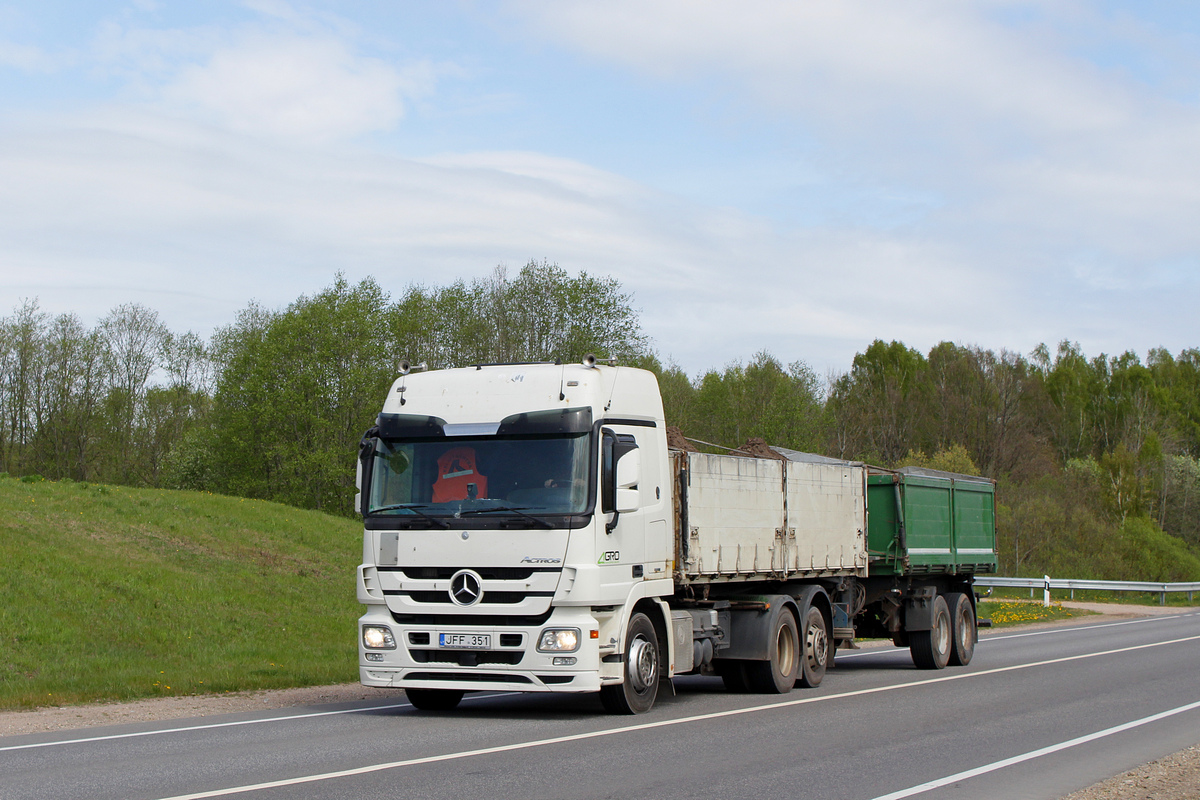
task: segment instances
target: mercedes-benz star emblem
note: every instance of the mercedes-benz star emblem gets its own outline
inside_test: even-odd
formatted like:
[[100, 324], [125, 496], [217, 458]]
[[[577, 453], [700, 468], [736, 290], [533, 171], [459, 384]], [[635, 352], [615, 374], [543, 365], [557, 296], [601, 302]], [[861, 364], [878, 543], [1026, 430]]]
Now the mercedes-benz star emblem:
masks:
[[452, 576], [450, 583], [450, 598], [456, 604], [462, 606], [469, 606], [478, 603], [482, 598], [482, 579], [478, 574], [470, 570], [461, 570]]

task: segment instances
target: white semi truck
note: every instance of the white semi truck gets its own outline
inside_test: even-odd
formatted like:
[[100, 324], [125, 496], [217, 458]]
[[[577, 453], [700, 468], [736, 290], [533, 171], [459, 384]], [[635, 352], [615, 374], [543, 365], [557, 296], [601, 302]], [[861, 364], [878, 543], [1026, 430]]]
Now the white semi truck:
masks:
[[402, 370], [360, 449], [357, 504], [365, 523], [362, 563], [358, 569], [360, 677], [364, 685], [402, 688], [417, 709], [453, 709], [466, 691], [595, 692], [613, 713], [642, 713], [652, 708], [661, 682], [683, 673], [719, 675], [731, 690], [776, 693], [820, 683], [839, 646], [852, 647], [856, 636], [885, 637], [910, 648], [917, 667], [932, 668], [969, 663], [977, 636], [972, 574], [995, 569], [994, 485], [983, 478], [877, 468], [778, 449], [779, 458], [723, 456], [669, 449], [657, 378], [645, 370], [599, 364], [590, 356], [581, 363], [484, 365], [425, 372]]

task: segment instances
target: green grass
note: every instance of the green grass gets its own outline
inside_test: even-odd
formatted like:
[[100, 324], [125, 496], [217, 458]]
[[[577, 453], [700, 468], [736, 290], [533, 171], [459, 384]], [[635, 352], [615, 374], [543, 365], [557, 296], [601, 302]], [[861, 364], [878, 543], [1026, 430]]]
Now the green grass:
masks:
[[362, 611], [355, 597], [354, 569], [361, 559], [361, 523], [268, 502], [199, 493], [3, 478], [0, 489], [0, 709], [347, 682], [357, 680], [355, 621]]
[[978, 617], [991, 619], [994, 627], [1006, 627], [1037, 622], [1067, 619], [1079, 616], [1090, 616], [1092, 612], [1078, 609], [1066, 608], [1054, 603], [1049, 607], [1044, 607], [1040, 602], [993, 600], [978, 602]]

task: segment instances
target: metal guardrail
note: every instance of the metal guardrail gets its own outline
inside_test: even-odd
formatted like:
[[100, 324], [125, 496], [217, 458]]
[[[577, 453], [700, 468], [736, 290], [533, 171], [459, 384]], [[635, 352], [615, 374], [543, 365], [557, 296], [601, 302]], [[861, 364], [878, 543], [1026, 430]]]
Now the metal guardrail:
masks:
[[1044, 593], [1044, 604], [1049, 605], [1050, 589], [1070, 589], [1072, 600], [1076, 589], [1085, 590], [1145, 592], [1159, 595], [1160, 603], [1165, 605], [1167, 593], [1186, 592], [1188, 596], [1188, 601], [1192, 603], [1195, 592], [1200, 592], [1200, 582], [1179, 582], [1175, 583], [1131, 581], [1112, 581], [1073, 579], [1059, 579], [1048, 576], [1041, 578], [1022, 578], [979, 576], [974, 579], [975, 586], [1003, 588], [1030, 588], [1032, 598], [1034, 590], [1042, 589]]

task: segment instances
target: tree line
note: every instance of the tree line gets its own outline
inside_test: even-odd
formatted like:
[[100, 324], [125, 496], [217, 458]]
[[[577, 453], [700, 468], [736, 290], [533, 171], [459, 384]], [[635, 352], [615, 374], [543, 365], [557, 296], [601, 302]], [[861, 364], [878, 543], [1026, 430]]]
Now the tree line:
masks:
[[499, 267], [487, 277], [440, 286], [411, 285], [394, 298], [371, 278], [353, 285], [339, 275], [329, 287], [274, 311], [252, 303], [206, 341], [194, 333], [174, 334], [153, 310], [137, 304], [122, 304], [90, 329], [74, 313], [52, 317], [28, 300], [0, 323], [0, 469], [14, 475], [215, 491], [350, 514], [356, 447], [405, 357], [434, 367], [543, 360], [577, 361], [590, 351], [657, 372], [668, 420], [705, 449], [737, 448], [754, 436], [780, 446], [891, 467], [915, 464], [996, 479], [1002, 573], [1158, 580], [1200, 580], [1200, 350], [1151, 350], [1144, 363], [1134, 352], [1088, 358], [1070, 341], [1024, 355], [944, 342], [923, 353], [898, 342], [876, 341], [855, 357], [848, 371], [821, 378], [803, 361], [784, 364], [767, 351], [694, 377], [656, 358], [631, 297], [614, 279], [569, 273], [555, 264], [530, 262], [514, 275]]

